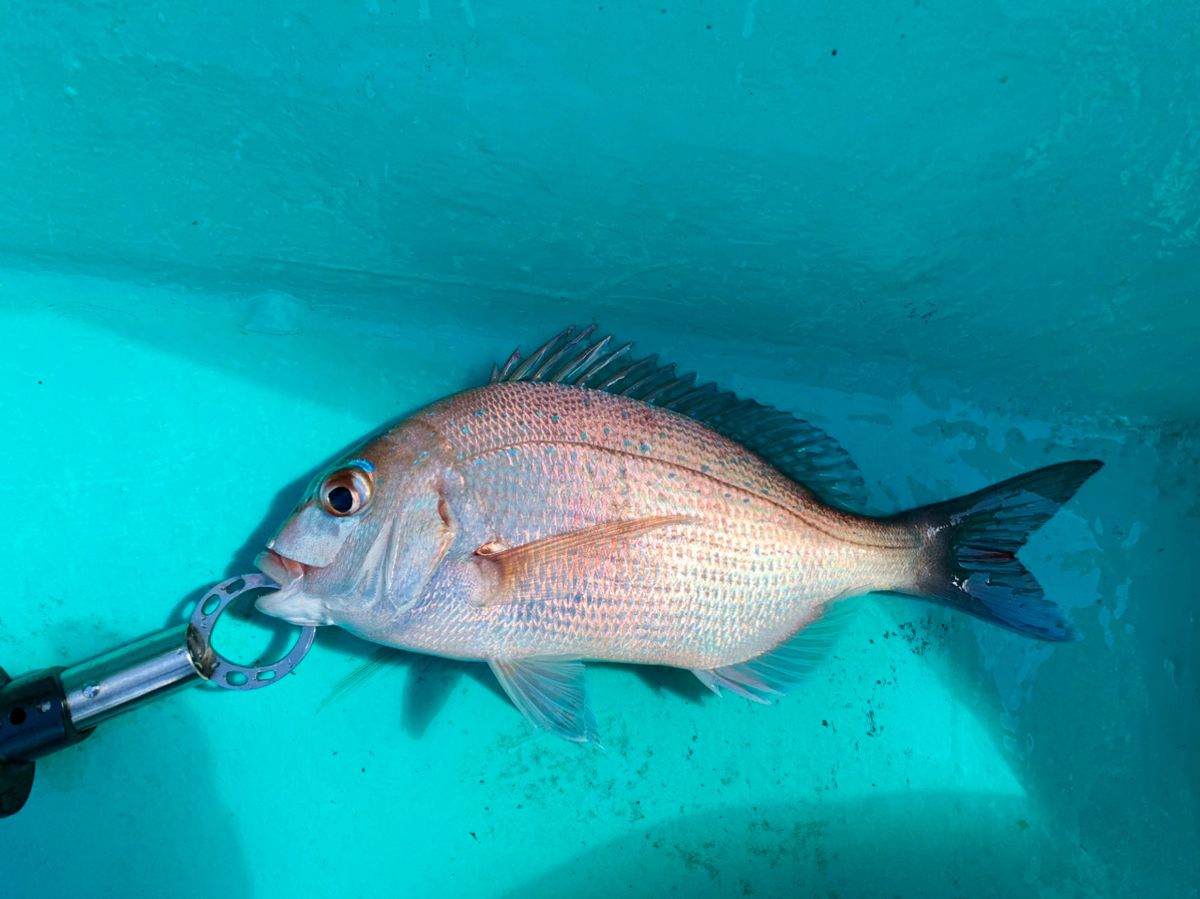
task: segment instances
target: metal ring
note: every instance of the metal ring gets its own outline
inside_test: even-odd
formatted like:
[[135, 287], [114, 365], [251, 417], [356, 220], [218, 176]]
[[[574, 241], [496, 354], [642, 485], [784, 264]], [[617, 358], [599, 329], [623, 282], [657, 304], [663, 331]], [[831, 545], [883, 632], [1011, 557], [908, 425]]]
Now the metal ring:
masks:
[[316, 626], [302, 626], [297, 642], [284, 657], [275, 663], [256, 667], [240, 665], [225, 658], [212, 646], [211, 633], [219, 617], [232, 602], [248, 591], [264, 589], [281, 589], [276, 582], [263, 574], [254, 573], [234, 577], [215, 585], [198, 603], [190, 621], [200, 642], [206, 660], [211, 659], [211, 663], [203, 666], [207, 671], [199, 672], [216, 686], [234, 690], [251, 690], [269, 686], [291, 672], [309, 651], [314, 641]]

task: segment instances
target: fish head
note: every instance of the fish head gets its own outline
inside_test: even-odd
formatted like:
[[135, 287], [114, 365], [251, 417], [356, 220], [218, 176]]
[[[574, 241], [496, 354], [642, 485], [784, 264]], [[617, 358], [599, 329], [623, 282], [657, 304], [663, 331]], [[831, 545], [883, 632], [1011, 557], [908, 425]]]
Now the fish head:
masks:
[[444, 501], [445, 443], [428, 427], [403, 424], [364, 444], [321, 472], [307, 489], [301, 501], [256, 560], [257, 567], [280, 584], [280, 589], [257, 599], [258, 610], [298, 625], [339, 625], [369, 639], [394, 632], [398, 620], [414, 605], [453, 539]]

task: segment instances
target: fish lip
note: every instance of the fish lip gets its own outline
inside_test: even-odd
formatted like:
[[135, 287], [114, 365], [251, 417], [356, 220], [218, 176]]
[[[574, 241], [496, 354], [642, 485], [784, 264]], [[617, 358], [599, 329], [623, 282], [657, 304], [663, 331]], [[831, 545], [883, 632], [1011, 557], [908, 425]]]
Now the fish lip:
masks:
[[316, 598], [306, 595], [304, 591], [304, 576], [309, 567], [268, 548], [257, 557], [255, 564], [263, 573], [276, 582], [279, 589], [265, 592], [255, 600], [255, 607], [259, 612], [301, 627], [319, 626], [332, 623]]
[[256, 609], [263, 614], [303, 627], [312, 627], [326, 625], [332, 623], [317, 600], [293, 589], [285, 588], [280, 590], [261, 595], [255, 602]]
[[272, 579], [279, 585], [281, 590], [285, 590], [294, 586], [304, 577], [306, 569], [303, 564], [281, 555], [269, 547], [259, 554], [255, 561], [255, 566], [263, 573]]

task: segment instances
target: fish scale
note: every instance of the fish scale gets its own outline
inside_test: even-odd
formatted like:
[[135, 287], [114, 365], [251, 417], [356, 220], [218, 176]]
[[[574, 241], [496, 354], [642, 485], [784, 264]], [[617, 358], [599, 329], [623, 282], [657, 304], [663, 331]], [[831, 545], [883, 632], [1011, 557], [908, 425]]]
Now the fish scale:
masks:
[[[520, 592], [511, 603], [481, 608], [463, 598], [457, 578], [433, 579], [420, 602], [433, 618], [420, 636], [425, 650], [480, 657], [559, 654], [618, 661], [712, 667], [739, 662], [769, 650], [819, 614], [822, 602], [853, 588], [889, 587], [911, 573], [916, 545], [909, 532], [830, 510], [815, 527], [811, 520], [818, 510], [815, 497], [743, 448], [683, 416], [611, 394], [545, 383], [497, 384], [459, 395], [426, 410], [421, 416], [444, 436], [458, 476], [446, 494], [457, 534], [450, 559], [469, 558], [481, 544], [494, 539], [513, 545], [610, 521], [666, 514], [688, 515], [694, 522], [647, 534], [601, 557], [579, 557]], [[461, 644], [446, 646], [445, 629], [453, 617]]]

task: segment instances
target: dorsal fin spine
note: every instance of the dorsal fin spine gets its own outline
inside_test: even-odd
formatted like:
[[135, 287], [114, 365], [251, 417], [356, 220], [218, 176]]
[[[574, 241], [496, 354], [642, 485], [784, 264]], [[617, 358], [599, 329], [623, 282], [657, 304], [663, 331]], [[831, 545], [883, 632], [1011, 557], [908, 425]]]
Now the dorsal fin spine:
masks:
[[493, 382], [508, 380], [513, 370], [520, 361], [521, 357], [519, 351], [514, 351], [497, 373], [495, 370], [495, 366], [493, 366], [494, 371]]
[[[625, 390], [626, 395], [637, 395], [642, 391], [646, 389], [648, 385], [653, 385], [657, 379], [662, 379], [665, 375], [668, 379], [674, 376], [675, 366], [673, 363], [664, 367], [653, 370], [649, 372], [643, 377], [628, 386]], [[638, 398], [644, 398], [644, 393]]]
[[[586, 369], [597, 358], [603, 354], [612, 340], [611, 336], [606, 336], [589, 350], [568, 365], [555, 379], [560, 383], [578, 383], [578, 379], [586, 376]], [[576, 377], [578, 372], [579, 378]]]
[[569, 340], [556, 352], [552, 354], [548, 360], [539, 367], [532, 377], [536, 381], [544, 378], [551, 379], [550, 374], [568, 352], [582, 341], [587, 339], [595, 330], [595, 325], [589, 325]]
[[605, 357], [601, 358], [575, 380], [575, 384], [581, 386], [592, 386], [587, 383], [600, 376], [609, 365], [617, 362], [629, 353], [632, 349], [632, 344], [624, 344]]
[[[601, 390], [608, 390], [626, 379], [634, 372], [640, 369], [648, 366], [653, 369], [657, 361], [657, 356], [653, 356], [642, 360], [634, 361], [624, 368], [611, 375], [602, 382], [597, 388]], [[624, 396], [624, 389], [617, 392]]]
[[693, 385], [696, 377], [696, 373], [688, 373], [674, 379], [659, 387], [645, 398], [646, 402], [661, 406], [668, 406], [674, 396], [681, 395]]

